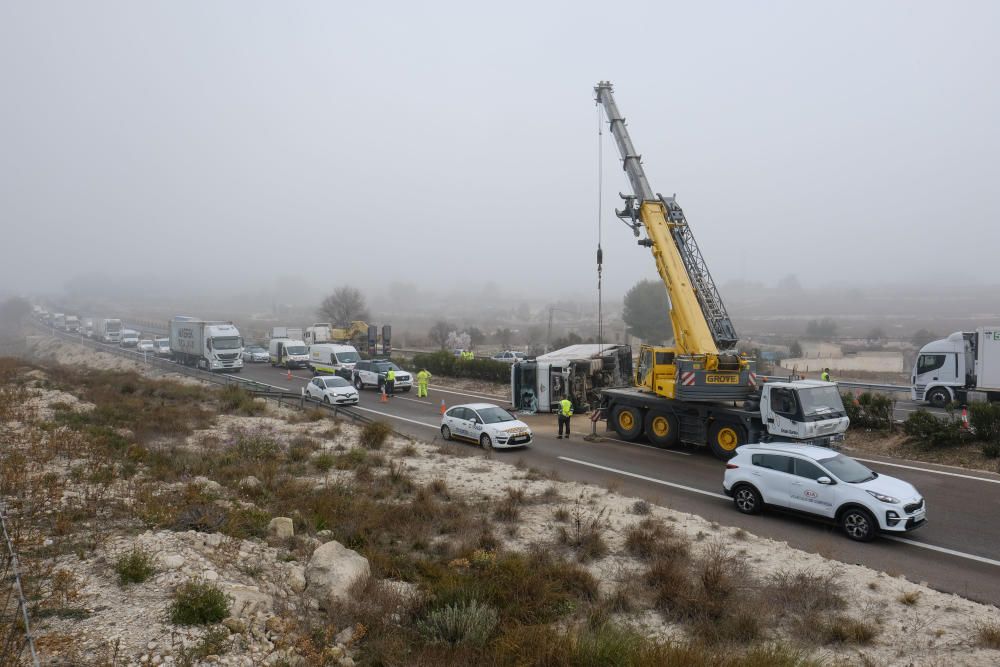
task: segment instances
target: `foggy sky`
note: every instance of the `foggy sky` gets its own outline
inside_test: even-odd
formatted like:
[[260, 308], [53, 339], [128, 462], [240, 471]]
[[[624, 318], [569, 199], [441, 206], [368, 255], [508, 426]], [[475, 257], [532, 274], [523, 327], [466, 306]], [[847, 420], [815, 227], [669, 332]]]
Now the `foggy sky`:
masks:
[[[803, 285], [949, 280], [998, 284], [992, 270], [1000, 241], [998, 45], [995, 36], [1000, 4], [993, 2], [668, 2], [450, 3], [100, 2], [0, 2], [0, 285], [24, 292], [61, 289], [79, 275], [145, 276], [157, 282], [236, 292], [286, 276], [301, 276], [314, 285], [376, 287], [413, 279], [429, 289], [486, 283], [532, 295], [593, 295], [597, 230], [598, 119], [591, 88], [609, 78], [655, 191], [678, 196], [717, 281], [778, 279], [796, 273]], [[629, 191], [613, 143], [605, 132], [603, 214], [606, 288], [618, 296], [640, 278], [656, 277], [650, 254], [613, 215], [618, 191]]]

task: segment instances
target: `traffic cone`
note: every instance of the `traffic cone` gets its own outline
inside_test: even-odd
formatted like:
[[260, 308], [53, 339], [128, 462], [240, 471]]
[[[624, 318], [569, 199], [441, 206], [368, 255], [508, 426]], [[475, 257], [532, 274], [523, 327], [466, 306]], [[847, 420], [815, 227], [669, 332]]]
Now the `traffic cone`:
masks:
[[291, 381], [293, 377], [290, 369], [289, 368], [287, 372], [286, 379], [287, 381]]
[[961, 423], [961, 430], [970, 430], [970, 427], [967, 408], [964, 404], [962, 408]]
[[440, 407], [440, 412], [443, 416], [446, 411], [446, 406], [445, 401], [446, 400], [442, 399]]
[[385, 403], [389, 402], [388, 401], [388, 397], [385, 391], [384, 386], [383, 389], [381, 393], [380, 402]]

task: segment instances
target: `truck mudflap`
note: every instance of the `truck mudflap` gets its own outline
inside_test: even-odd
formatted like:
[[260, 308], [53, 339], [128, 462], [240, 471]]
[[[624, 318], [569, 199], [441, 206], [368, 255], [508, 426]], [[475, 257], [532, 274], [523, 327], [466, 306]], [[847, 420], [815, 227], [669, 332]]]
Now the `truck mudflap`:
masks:
[[676, 399], [688, 401], [738, 401], [747, 399], [756, 389], [755, 367], [752, 362], [737, 372], [706, 370], [700, 360], [677, 358], [677, 381], [675, 387]]

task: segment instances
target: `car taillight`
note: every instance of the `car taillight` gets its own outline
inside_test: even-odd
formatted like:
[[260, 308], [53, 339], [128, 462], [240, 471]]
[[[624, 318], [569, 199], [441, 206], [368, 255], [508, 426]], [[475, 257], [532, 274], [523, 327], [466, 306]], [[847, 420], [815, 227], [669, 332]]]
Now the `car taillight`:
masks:
[[727, 463], [726, 466], [727, 469], [737, 469], [739, 466], [735, 464], [731, 463]]

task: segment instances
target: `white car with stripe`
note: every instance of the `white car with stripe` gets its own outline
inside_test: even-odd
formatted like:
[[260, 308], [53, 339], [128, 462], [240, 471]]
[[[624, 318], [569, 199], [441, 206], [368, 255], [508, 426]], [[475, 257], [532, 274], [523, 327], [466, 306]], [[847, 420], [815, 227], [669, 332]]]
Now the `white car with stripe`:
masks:
[[454, 406], [446, 411], [442, 417], [440, 429], [443, 438], [447, 440], [460, 439], [477, 443], [485, 449], [524, 447], [532, 443], [533, 435], [528, 425], [519, 420], [506, 410], [490, 403], [474, 403]]

